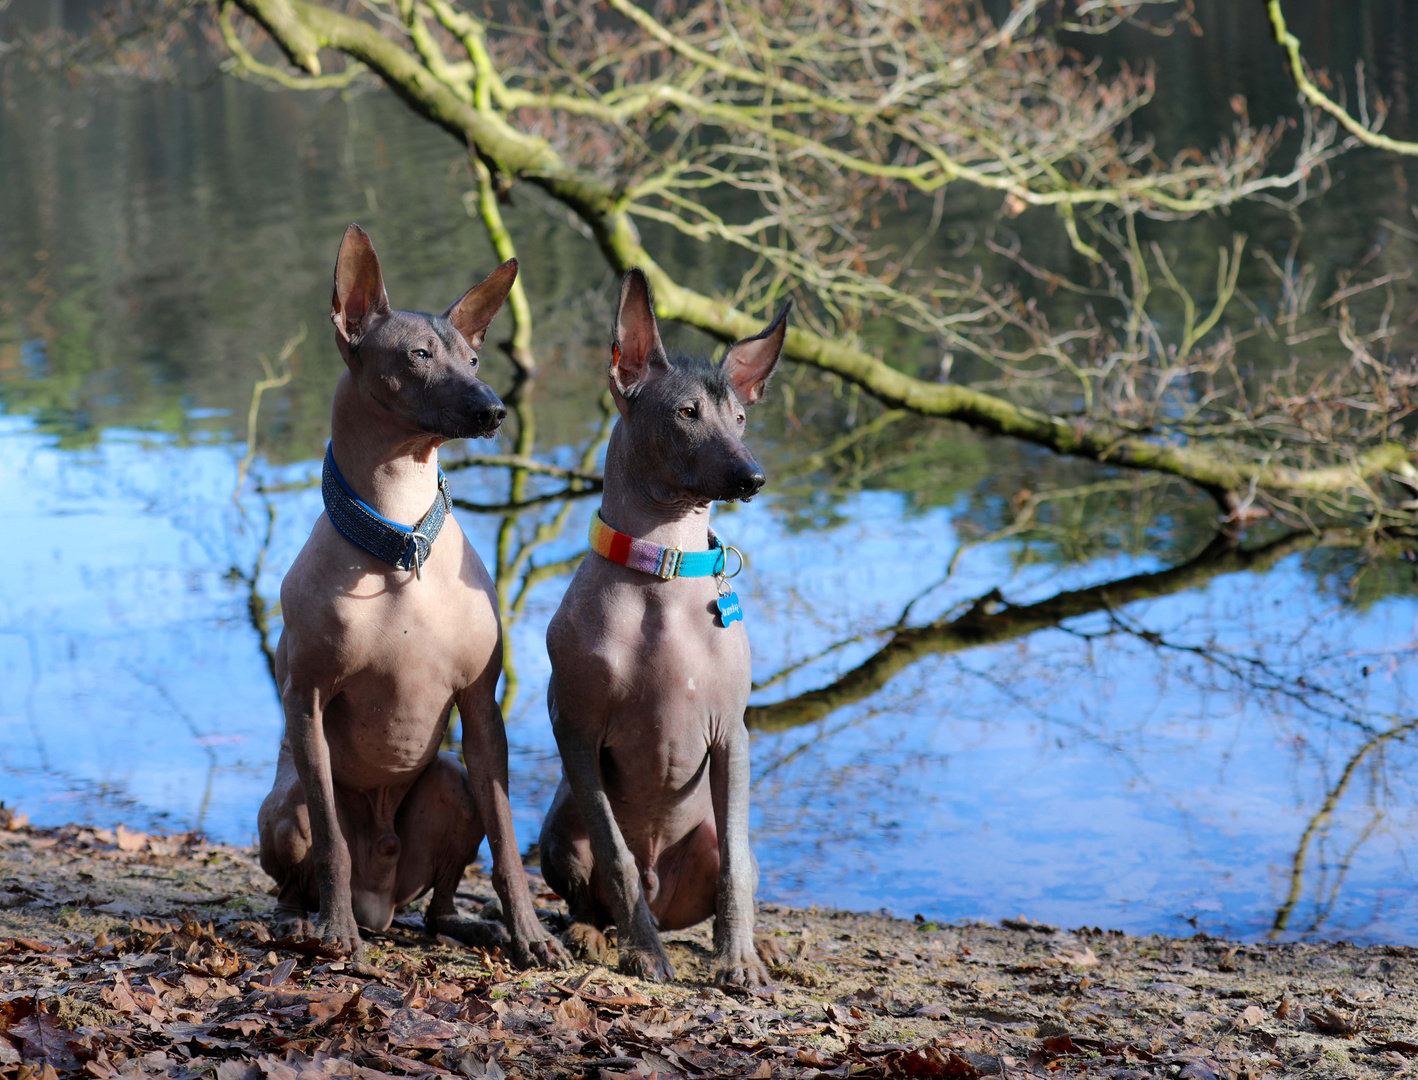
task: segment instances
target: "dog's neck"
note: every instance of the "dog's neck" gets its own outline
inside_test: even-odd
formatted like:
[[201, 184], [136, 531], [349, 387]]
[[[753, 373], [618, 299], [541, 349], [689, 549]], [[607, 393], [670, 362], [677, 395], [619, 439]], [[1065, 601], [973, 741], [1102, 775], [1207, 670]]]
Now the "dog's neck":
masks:
[[412, 430], [389, 410], [361, 392], [348, 372], [342, 374], [335, 392], [332, 413], [332, 449], [337, 467], [356, 495], [383, 516], [401, 524], [415, 524], [427, 513], [438, 493], [438, 448], [445, 440], [440, 437]]
[[667, 547], [677, 547], [687, 552], [708, 550], [710, 505], [694, 506], [679, 502], [661, 502], [642, 485], [634, 482], [634, 451], [619, 422], [612, 432], [607, 449], [604, 473], [604, 484], [600, 514], [603, 521], [617, 531]]

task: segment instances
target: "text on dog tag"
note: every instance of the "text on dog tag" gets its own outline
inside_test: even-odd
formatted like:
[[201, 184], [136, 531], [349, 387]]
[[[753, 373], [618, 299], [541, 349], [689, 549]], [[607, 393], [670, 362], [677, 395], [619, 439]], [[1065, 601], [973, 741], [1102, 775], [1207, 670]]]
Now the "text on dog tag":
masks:
[[718, 597], [717, 604], [719, 610], [721, 626], [726, 628], [734, 621], [742, 621], [742, 610], [736, 594], [731, 588], [727, 593]]

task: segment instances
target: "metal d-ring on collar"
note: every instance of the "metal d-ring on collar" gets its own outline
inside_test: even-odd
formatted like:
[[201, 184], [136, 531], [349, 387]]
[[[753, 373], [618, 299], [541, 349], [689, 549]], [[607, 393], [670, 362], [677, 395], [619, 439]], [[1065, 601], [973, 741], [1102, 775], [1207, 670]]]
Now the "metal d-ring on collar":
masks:
[[728, 573], [721, 570], [722, 577], [726, 579], [730, 579], [737, 576], [743, 569], [746, 561], [741, 551], [732, 545], [724, 545], [725, 556], [725, 566], [727, 561], [727, 553], [733, 553], [739, 560], [738, 565], [732, 573]]
[[424, 517], [412, 527], [385, 518], [357, 496], [346, 482], [334, 461], [331, 444], [327, 444], [322, 475], [322, 493], [326, 514], [338, 532], [353, 544], [388, 564], [402, 570], [414, 570], [420, 580], [422, 565], [426, 560], [452, 506], [446, 479], [440, 465], [438, 471], [438, 495]]

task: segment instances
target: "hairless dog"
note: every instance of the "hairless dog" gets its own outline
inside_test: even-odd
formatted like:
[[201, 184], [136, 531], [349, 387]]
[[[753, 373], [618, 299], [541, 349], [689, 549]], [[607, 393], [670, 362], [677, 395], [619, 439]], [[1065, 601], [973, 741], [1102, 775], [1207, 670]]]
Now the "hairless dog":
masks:
[[[274, 786], [258, 814], [261, 864], [277, 883], [280, 932], [310, 936], [362, 956], [359, 928], [386, 930], [396, 909], [432, 889], [426, 927], [471, 945], [504, 947], [520, 965], [566, 963], [565, 952], [535, 916], [512, 825], [507, 789], [508, 750], [494, 688], [500, 672], [502, 640], [493, 582], [452, 515], [436, 451], [446, 439], [493, 436], [505, 414], [503, 404], [477, 376], [477, 350], [516, 276], [515, 260], [501, 265], [440, 316], [391, 310], [377, 257], [366, 233], [351, 224], [337, 255], [332, 313], [338, 348], [347, 366], [335, 391], [323, 489], [326, 509], [282, 583], [283, 632], [276, 650], [276, 676], [287, 721]], [[486, 834], [507, 926], [456, 914], [454, 892]], [[455, 703], [460, 713], [467, 768], [440, 749]], [[307, 912], [318, 907], [318, 925], [307, 922]]]
[[737, 574], [735, 552], [724, 549], [708, 527], [711, 502], [751, 498], [764, 484], [764, 474], [743, 441], [745, 410], [759, 400], [779, 359], [786, 332], [786, 308], [761, 335], [732, 345], [720, 363], [668, 356], [661, 342], [646, 278], [633, 269], [622, 284], [609, 366], [610, 389], [620, 415], [607, 449], [602, 509], [592, 527], [592, 552], [579, 566], [546, 635], [552, 668], [548, 705], [564, 773], [540, 835], [542, 869], [550, 886], [568, 900], [573, 923], [564, 940], [582, 958], [605, 955], [604, 927], [616, 924], [621, 970], [655, 980], [674, 977], [657, 929], [679, 929], [714, 916], [714, 981], [722, 985], [759, 985], [778, 951], [769, 940], [754, 943], [754, 899], [759, 874], [748, 841], [749, 747], [743, 716], [750, 688], [750, 644], [724, 569]]

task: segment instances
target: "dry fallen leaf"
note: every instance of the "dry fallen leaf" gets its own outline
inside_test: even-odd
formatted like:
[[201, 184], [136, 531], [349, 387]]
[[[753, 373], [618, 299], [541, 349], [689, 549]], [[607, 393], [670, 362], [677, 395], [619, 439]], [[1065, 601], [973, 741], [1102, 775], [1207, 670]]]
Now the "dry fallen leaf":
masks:
[[132, 830], [120, 824], [115, 831], [115, 841], [121, 851], [130, 852], [136, 852], [141, 850], [147, 845], [148, 837], [146, 833]]
[[495, 1056], [481, 1057], [470, 1047], [459, 1058], [457, 1064], [458, 1072], [472, 1080], [505, 1080], [506, 1074], [499, 1064]]
[[1323, 1006], [1318, 1009], [1309, 1011], [1307, 1015], [1311, 1023], [1324, 1034], [1340, 1037], [1351, 1038], [1362, 1029], [1355, 1020], [1327, 1006]]
[[554, 1015], [557, 1026], [568, 1031], [578, 1032], [583, 1030], [594, 1021], [594, 1014], [586, 1004], [579, 996], [574, 995], [556, 1007]]
[[883, 1076], [890, 1080], [897, 1078], [944, 1078], [948, 1080], [973, 1080], [981, 1075], [981, 1071], [967, 1059], [953, 1052], [944, 1051], [932, 1045], [914, 1051], [900, 1051], [888, 1054], [883, 1061]]
[[266, 986], [273, 989], [281, 986], [289, 978], [297, 963], [296, 958], [292, 957], [280, 962], [268, 975], [265, 982]]
[[446, 1042], [460, 1034], [458, 1028], [452, 1024], [429, 1015], [421, 1011], [406, 1007], [397, 1010], [389, 1017], [388, 1036], [390, 1045], [402, 1049], [441, 1049]]
[[1242, 1031], [1253, 1027], [1265, 1020], [1265, 1012], [1258, 1005], [1250, 1005], [1240, 1013], [1236, 1021], [1236, 1027]]
[[1089, 967], [1097, 965], [1099, 961], [1091, 947], [1087, 946], [1081, 951], [1073, 950], [1062, 950], [1055, 956], [1055, 961], [1072, 967]]
[[25, 1019], [9, 1027], [6, 1033], [8, 1038], [19, 1042], [22, 1058], [28, 1062], [49, 1065], [59, 1070], [71, 1071], [79, 1067], [72, 1048], [81, 1044], [82, 1037], [77, 1033], [67, 1029], [53, 1017], [44, 1012], [35, 1012]]

